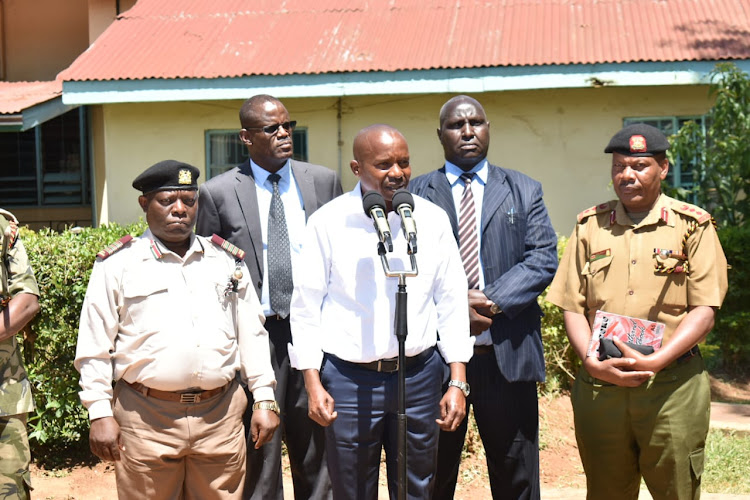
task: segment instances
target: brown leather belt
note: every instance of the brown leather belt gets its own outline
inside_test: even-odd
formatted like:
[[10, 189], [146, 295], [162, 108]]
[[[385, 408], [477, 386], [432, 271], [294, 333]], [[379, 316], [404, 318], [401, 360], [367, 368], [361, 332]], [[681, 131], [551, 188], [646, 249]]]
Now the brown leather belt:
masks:
[[[388, 358], [365, 363], [350, 362], [345, 360], [340, 360], [357, 367], [373, 371], [384, 373], [392, 373], [398, 371], [398, 358]], [[424, 363], [434, 350], [434, 347], [430, 347], [419, 354], [415, 356], [405, 358], [405, 369], [408, 370], [417, 365]]]
[[492, 345], [475, 345], [474, 348], [474, 354], [480, 354], [478, 355], [494, 353], [494, 346]]
[[130, 387], [146, 396], [165, 401], [185, 403], [199, 403], [203, 400], [205, 400], [225, 392], [231, 384], [230, 382], [221, 387], [210, 390], [200, 391], [175, 392], [167, 391], [163, 391], [147, 387], [140, 383], [132, 383], [125, 381]]
[[283, 318], [277, 314], [273, 314], [275, 315], [270, 315], [266, 317], [266, 323], [269, 322], [284, 321], [288, 321], [290, 317]]

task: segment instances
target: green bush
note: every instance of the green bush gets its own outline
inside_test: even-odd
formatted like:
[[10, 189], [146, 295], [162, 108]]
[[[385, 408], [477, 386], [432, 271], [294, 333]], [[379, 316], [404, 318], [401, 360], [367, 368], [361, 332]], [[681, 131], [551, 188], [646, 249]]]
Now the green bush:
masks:
[[716, 325], [707, 340], [707, 344], [717, 347], [720, 354], [719, 365], [728, 372], [740, 375], [742, 371], [747, 369], [750, 358], [750, 256], [747, 249], [750, 248], [750, 225], [745, 224], [740, 226], [728, 226], [723, 228], [718, 232], [728, 263], [731, 267], [728, 271], [728, 292], [723, 304], [717, 315]]
[[[557, 306], [550, 303], [545, 300], [549, 287], [537, 298], [544, 314], [542, 321], [542, 335], [544, 350], [546, 370], [546, 382], [540, 386], [540, 392], [545, 393], [553, 393], [569, 389], [580, 364], [580, 361], [568, 341], [563, 318], [563, 311]], [[558, 235], [558, 258], [561, 258], [568, 241], [567, 237]]]
[[78, 232], [67, 230], [61, 233], [46, 228], [36, 232], [22, 230], [22, 237], [39, 285], [41, 310], [30, 326], [30, 332], [24, 342], [24, 356], [29, 378], [32, 383], [37, 410], [29, 416], [29, 435], [33, 448], [42, 445], [52, 448], [78, 443], [88, 431], [87, 415], [78, 398], [78, 374], [73, 366], [80, 312], [96, 254], [100, 250], [126, 234], [139, 235], [146, 229], [145, 223], [141, 222], [125, 227], [115, 224], [106, 225], [99, 228], [84, 228]]

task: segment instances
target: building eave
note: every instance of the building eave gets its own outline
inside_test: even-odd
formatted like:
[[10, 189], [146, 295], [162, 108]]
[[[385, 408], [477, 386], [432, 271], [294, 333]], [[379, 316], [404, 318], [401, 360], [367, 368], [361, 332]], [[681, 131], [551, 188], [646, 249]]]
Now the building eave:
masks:
[[[84, 81], [63, 81], [63, 102], [68, 105], [146, 102], [191, 101], [244, 99], [253, 94], [268, 93], [281, 98], [308, 97], [337, 97], [365, 95], [454, 93], [476, 93], [500, 91], [570, 88], [693, 85], [708, 83], [708, 76], [718, 61], [698, 61], [694, 62], [644, 62], [620, 64], [526, 66], [387, 72], [337, 73], [294, 75], [268, 75], [233, 78], [201, 79], [163, 79]], [[750, 71], [750, 60], [734, 61], [744, 71]]]
[[77, 105], [64, 103], [62, 97], [59, 96], [54, 98], [32, 106], [28, 107], [17, 113], [0, 114], [0, 132], [22, 132], [33, 128], [68, 111], [77, 107]]

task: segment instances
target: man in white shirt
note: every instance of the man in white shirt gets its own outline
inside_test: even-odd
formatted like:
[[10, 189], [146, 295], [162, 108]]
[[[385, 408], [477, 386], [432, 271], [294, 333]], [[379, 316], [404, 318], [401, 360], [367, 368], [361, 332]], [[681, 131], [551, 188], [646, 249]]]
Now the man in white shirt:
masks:
[[[395, 495], [397, 448], [397, 363], [398, 343], [394, 333], [395, 295], [399, 279], [385, 277], [377, 250], [378, 236], [368, 215], [363, 211], [362, 194], [373, 189], [384, 197], [389, 224], [393, 229], [393, 252], [387, 255], [392, 269], [410, 269], [407, 242], [399, 230], [400, 218], [391, 205], [394, 191], [407, 186], [410, 174], [408, 145], [399, 131], [386, 125], [374, 125], [360, 131], [354, 141], [352, 171], [361, 180], [354, 189], [320, 208], [308, 221], [291, 307], [293, 344], [289, 350], [292, 365], [304, 373], [311, 418], [326, 427], [326, 448], [334, 498], [376, 498], [381, 447], [386, 449], [389, 489]], [[439, 429], [455, 430], [465, 416], [465, 364], [472, 354], [465, 275], [445, 211], [425, 200], [415, 196], [413, 214], [419, 229], [418, 277], [407, 278], [408, 301], [405, 375], [407, 391], [408, 498], [429, 498], [432, 492]], [[441, 389], [442, 367], [441, 354], [450, 367], [452, 382], [444, 396]]]
[[90, 444], [92, 452], [104, 460], [114, 460], [119, 499], [157, 499], [178, 498], [187, 490], [196, 499], [240, 499], [244, 480], [246, 448], [242, 419], [248, 401], [238, 379], [246, 383], [256, 402], [250, 431], [257, 448], [270, 440], [279, 422], [273, 389], [275, 385], [263, 315], [243, 261], [244, 252], [216, 236], [211, 239], [193, 235], [198, 196], [197, 187], [198, 168], [169, 159], [152, 166], [135, 179], [132, 186], [143, 193], [138, 200], [150, 227], [140, 238], [125, 237], [98, 254], [82, 309], [75, 365], [81, 374], [81, 399], [91, 418]]

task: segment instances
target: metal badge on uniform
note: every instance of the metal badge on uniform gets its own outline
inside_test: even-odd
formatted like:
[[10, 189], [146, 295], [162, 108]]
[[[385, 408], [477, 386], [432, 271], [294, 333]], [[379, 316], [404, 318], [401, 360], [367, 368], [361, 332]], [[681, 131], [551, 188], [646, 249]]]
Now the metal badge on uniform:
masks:
[[178, 183], [181, 185], [188, 185], [192, 184], [192, 175], [189, 169], [183, 169], [178, 172]]
[[224, 296], [227, 297], [231, 294], [238, 292], [239, 282], [242, 279], [243, 275], [241, 268], [241, 261], [237, 261], [235, 269], [230, 276], [226, 287], [224, 291]]
[[664, 274], [673, 274], [688, 273], [688, 268], [687, 255], [675, 250], [660, 248], [654, 248], [655, 270], [657, 273]]
[[630, 148], [630, 153], [642, 152], [646, 152], [648, 148], [647, 147], [647, 142], [644, 136], [640, 135], [632, 135], [629, 140]]

